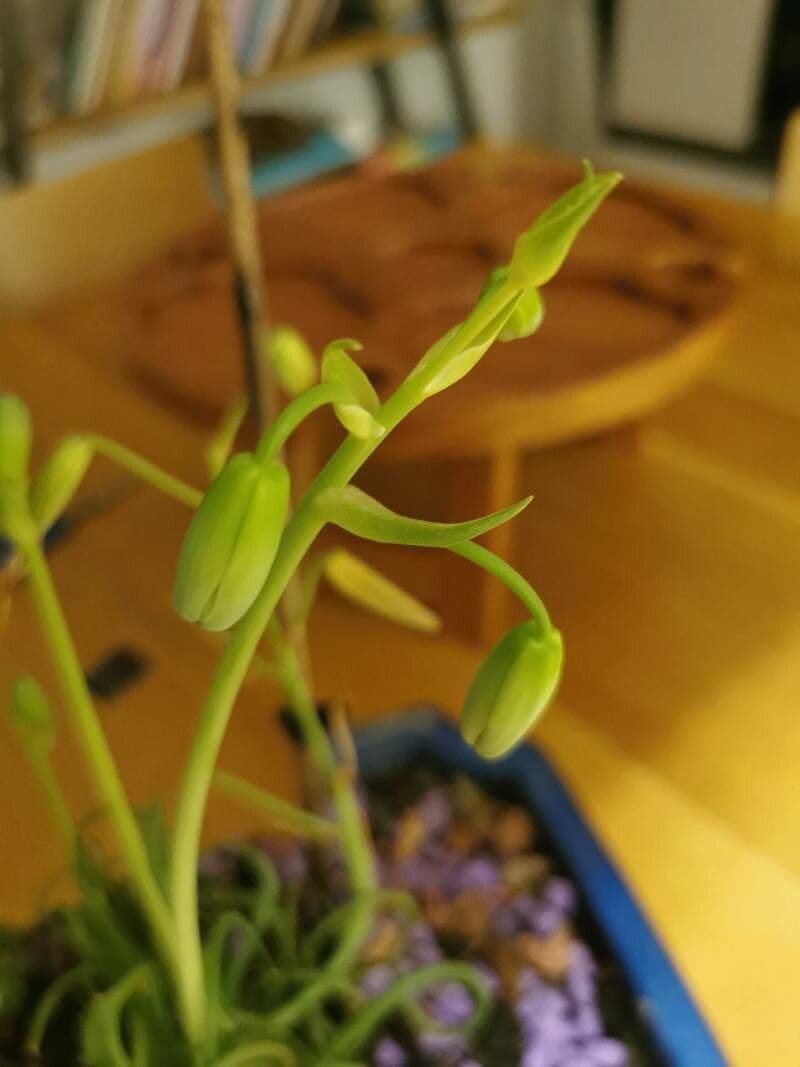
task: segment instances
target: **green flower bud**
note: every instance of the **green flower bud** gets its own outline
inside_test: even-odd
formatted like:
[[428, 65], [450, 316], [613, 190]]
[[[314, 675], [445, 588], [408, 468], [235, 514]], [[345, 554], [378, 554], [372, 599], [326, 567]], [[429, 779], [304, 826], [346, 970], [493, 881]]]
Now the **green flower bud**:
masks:
[[28, 503], [26, 482], [4, 478], [0, 478], [0, 534], [20, 545], [36, 539], [36, 527], [31, 517]]
[[39, 530], [44, 531], [53, 523], [66, 508], [81, 482], [93, 457], [93, 447], [86, 437], [71, 435], [61, 441], [38, 470], [32, 481], [29, 496], [31, 512]]
[[[531, 336], [542, 324], [544, 317], [544, 305], [540, 292], [534, 287], [520, 294], [503, 327], [497, 335], [497, 341], [506, 342], [522, 339]], [[492, 271], [481, 294], [481, 300], [506, 282], [508, 275], [508, 266], [503, 266]]]
[[336, 386], [350, 396], [349, 400], [333, 404], [336, 417], [348, 432], [363, 440], [379, 437], [385, 433], [385, 428], [375, 417], [381, 405], [376, 391], [363, 370], [347, 352], [361, 350], [361, 343], [353, 339], [339, 339], [327, 345], [322, 357], [322, 382]]
[[267, 579], [279, 544], [288, 510], [290, 484], [287, 469], [274, 460], [261, 465], [251, 453], [238, 453], [232, 457], [211, 485], [193, 517], [181, 548], [174, 587], [174, 604], [181, 617], [214, 631], [226, 629], [239, 620], [250, 607]]
[[12, 394], [2, 394], [0, 398], [0, 479], [21, 480], [26, 476], [30, 454], [32, 431], [30, 415], [26, 406], [20, 398]]
[[563, 647], [560, 633], [552, 628], [542, 637], [538, 623], [529, 620], [511, 629], [493, 648], [479, 669], [466, 696], [459, 725], [463, 737], [485, 759], [497, 759], [514, 747], [534, 724], [550, 702], [559, 680], [563, 658]]
[[324, 573], [329, 583], [344, 597], [370, 612], [413, 630], [426, 633], [435, 633], [441, 629], [441, 620], [431, 609], [362, 560], [343, 548], [335, 548], [328, 553], [324, 567]]
[[56, 730], [54, 717], [46, 696], [36, 680], [31, 676], [22, 676], [12, 683], [10, 695], [9, 716], [12, 725], [24, 745], [45, 752], [51, 751], [56, 739]]
[[584, 161], [584, 178], [541, 214], [530, 229], [521, 235], [517, 240], [509, 267], [509, 279], [515, 287], [526, 290], [542, 286], [552, 278], [561, 266], [574, 240], [605, 198], [622, 179], [618, 171], [596, 175], [588, 161]]
[[299, 395], [316, 383], [318, 375], [316, 360], [311, 349], [301, 334], [294, 328], [287, 326], [277, 326], [268, 331], [264, 344], [264, 350], [271, 368], [283, 389], [291, 396]]

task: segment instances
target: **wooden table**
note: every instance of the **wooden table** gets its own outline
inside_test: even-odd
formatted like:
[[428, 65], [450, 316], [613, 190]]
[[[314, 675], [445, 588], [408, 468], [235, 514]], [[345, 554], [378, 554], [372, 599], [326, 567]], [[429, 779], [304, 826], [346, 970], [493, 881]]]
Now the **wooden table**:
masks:
[[[701, 386], [636, 430], [528, 457], [524, 478], [537, 498], [515, 529], [515, 559], [543, 592], [566, 636], [568, 655], [565, 685], [537, 735], [637, 892], [736, 1065], [743, 1067], [794, 1067], [800, 1060], [800, 1023], [795, 1004], [800, 968], [800, 606], [800, 369], [796, 356], [800, 325], [800, 275], [773, 260], [766, 215], [709, 201], [708, 208], [746, 239], [753, 252], [753, 282], [740, 325], [721, 362]], [[167, 599], [174, 558], [185, 519], [178, 507], [143, 490], [89, 524], [52, 559], [86, 664], [121, 640], [150, 653], [153, 666], [143, 681], [104, 711], [105, 723], [135, 798], [170, 792], [214, 656], [213, 644], [172, 616]], [[456, 709], [479, 654], [452, 641], [405, 634], [324, 598], [312, 629], [319, 693], [344, 693], [359, 721], [420, 697]], [[72, 402], [133, 434], [153, 457], [165, 450], [174, 467], [191, 477], [195, 437], [146, 401], [69, 356], [67, 342], [27, 323], [8, 323], [0, 328], [4, 388], [17, 383], [49, 426], [63, 425]], [[42, 876], [56, 867], [37, 800], [11, 744], [0, 744], [0, 852], [7, 860], [0, 896], [3, 914], [19, 919], [34, 909]], [[291, 792], [295, 778], [270, 714], [277, 696], [260, 682], [245, 691], [223, 753], [224, 764]], [[445, 593], [437, 556], [381, 549], [375, 556], [433, 601]], [[20, 597], [0, 657], [2, 684], [11, 673], [10, 661], [38, 669], [39, 649], [25, 596]], [[433, 465], [401, 474], [391, 496], [434, 514], [441, 488]], [[253, 825], [242, 813], [215, 800], [207, 825], [209, 839]], [[68, 745], [58, 754], [73, 804], [85, 803], [85, 785]], [[52, 384], [72, 381], [73, 400]]]

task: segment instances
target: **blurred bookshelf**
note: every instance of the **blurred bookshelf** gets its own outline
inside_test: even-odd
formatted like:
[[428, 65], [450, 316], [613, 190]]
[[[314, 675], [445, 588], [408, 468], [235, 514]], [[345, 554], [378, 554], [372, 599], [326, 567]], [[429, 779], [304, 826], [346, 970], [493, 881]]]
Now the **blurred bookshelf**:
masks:
[[[49, 60], [61, 64], [58, 73], [33, 69], [38, 83], [35, 90], [49, 101], [26, 106], [27, 147], [38, 152], [61, 147], [75, 139], [116, 134], [158, 118], [205, 113], [212, 119], [212, 95], [205, 72], [200, 4], [187, 0], [150, 0], [130, 0], [140, 21], [151, 7], [166, 4], [173, 12], [184, 11], [183, 42], [171, 44], [171, 56], [159, 66], [152, 57], [140, 57], [125, 86], [126, 57], [120, 53], [119, 38], [125, 36], [123, 0], [19, 0], [22, 7], [54, 3], [66, 7], [94, 14], [94, 20], [84, 32], [82, 44], [94, 73], [80, 79], [81, 55], [74, 39], [81, 28], [60, 26], [65, 35], [62, 55]], [[436, 29], [414, 12], [414, 4], [405, 4], [404, 16], [391, 20], [373, 4], [372, 26], [367, 19], [342, 20], [347, 5], [311, 2], [315, 15], [291, 40], [292, 25], [304, 3], [282, 4], [273, 0], [272, 10], [286, 8], [285, 21], [268, 47], [236, 29], [236, 17], [254, 20], [264, 10], [257, 0], [228, 0], [230, 25], [240, 67], [243, 104], [266, 87], [330, 72], [339, 68], [385, 64], [409, 52], [438, 44]], [[485, 0], [461, 5], [450, 0], [453, 38], [460, 39], [508, 25], [520, 18], [522, 4], [513, 0]], [[101, 35], [100, 9], [117, 9], [115, 20], [101, 25], [109, 39], [103, 44], [85, 39], [90, 29]], [[135, 50], [135, 24], [127, 26], [127, 51]], [[252, 57], [261, 47], [260, 59]], [[265, 35], [263, 24], [259, 29], [262, 39]]]

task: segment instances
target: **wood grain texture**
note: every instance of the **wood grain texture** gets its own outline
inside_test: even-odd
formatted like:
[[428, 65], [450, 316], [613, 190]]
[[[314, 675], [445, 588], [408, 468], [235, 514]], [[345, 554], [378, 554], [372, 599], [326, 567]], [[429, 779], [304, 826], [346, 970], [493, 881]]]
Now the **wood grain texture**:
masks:
[[[482, 455], [581, 436], [638, 417], [681, 389], [709, 364], [727, 332], [738, 300], [737, 261], [729, 243], [688, 208], [632, 181], [621, 186], [580, 237], [564, 269], [545, 290], [546, 323], [532, 339], [500, 347], [456, 389], [441, 397], [436, 411], [424, 406], [387, 442], [383, 456]], [[388, 389], [398, 382], [430, 344], [469, 311], [490, 268], [508, 258], [516, 235], [578, 176], [574, 166], [536, 152], [471, 148], [426, 171], [378, 180], [358, 176], [303, 189], [261, 203], [261, 236], [273, 318], [299, 325], [317, 350], [336, 336], [356, 336], [365, 343], [363, 359], [378, 384]], [[128, 292], [140, 320], [131, 342], [130, 361], [159, 389], [202, 411], [214, 411], [236, 388], [238, 373], [227, 353], [235, 351], [235, 333], [221, 230], [212, 226], [185, 239], [141, 274]]]

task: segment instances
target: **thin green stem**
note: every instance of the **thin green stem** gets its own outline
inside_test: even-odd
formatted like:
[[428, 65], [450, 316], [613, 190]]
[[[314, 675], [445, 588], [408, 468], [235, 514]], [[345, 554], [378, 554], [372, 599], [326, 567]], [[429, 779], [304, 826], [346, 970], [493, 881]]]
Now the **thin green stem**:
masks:
[[244, 1067], [251, 1064], [278, 1064], [284, 1067], [295, 1067], [297, 1061], [293, 1053], [288, 1049], [275, 1042], [264, 1040], [250, 1043], [235, 1050], [224, 1056], [217, 1062], [216, 1067]]
[[179, 960], [176, 956], [173, 927], [169, 909], [151, 869], [147, 853], [136, 818], [126, 796], [118, 771], [91, 699], [79, 659], [60, 605], [44, 554], [36, 540], [21, 546], [27, 562], [31, 593], [70, 717], [73, 732], [80, 747], [97, 793], [108, 813], [132, 884], [161, 955], [173, 976], [177, 989], [180, 1007], [189, 1033], [195, 1032], [199, 1020], [193, 1016], [193, 1007], [183, 997]]
[[240, 801], [263, 817], [272, 825], [301, 837], [319, 841], [331, 840], [338, 837], [338, 830], [336, 825], [328, 820], [297, 807], [257, 786], [244, 778], [222, 771], [215, 771], [213, 782], [218, 789]]
[[277, 457], [292, 434], [303, 421], [316, 410], [328, 404], [337, 403], [347, 399], [347, 393], [339, 386], [327, 383], [320, 383], [300, 394], [284, 407], [262, 437], [256, 452], [256, 457], [263, 462]]
[[45, 799], [47, 808], [71, 863], [74, 858], [74, 850], [76, 830], [54, 771], [50, 754], [37, 746], [26, 746], [28, 758]]
[[[195, 886], [203, 815], [217, 757], [236, 698], [260, 641], [283, 594], [324, 523], [313, 506], [317, 495], [327, 488], [346, 485], [384, 438], [359, 440], [349, 435], [313, 482], [284, 531], [280, 547], [269, 576], [251, 608], [232, 630], [206, 697], [194, 736], [176, 806], [171, 890], [172, 908], [177, 925], [178, 953], [192, 979], [191, 997], [202, 998], [202, 957]], [[510, 293], [502, 286], [484, 300], [443, 348], [435, 364], [412, 373], [380, 409], [380, 421], [389, 433], [425, 398], [425, 386], [444, 360], [457, 354], [507, 307]]]
[[274, 1011], [266, 1014], [263, 1019], [264, 1024], [278, 1032], [286, 1032], [302, 1021], [321, 1001], [334, 994], [345, 996], [353, 993], [353, 984], [340, 973], [325, 973], [304, 989], [289, 1003]]
[[385, 1019], [432, 986], [447, 982], [458, 982], [467, 987], [475, 1000], [475, 1010], [469, 1026], [478, 1025], [484, 1016], [490, 999], [486, 982], [471, 964], [449, 961], [425, 967], [398, 978], [386, 993], [371, 1001], [356, 1015], [341, 1027], [328, 1046], [328, 1054], [333, 1057], [344, 1058], [357, 1054], [364, 1046]]
[[472, 541], [468, 541], [450, 548], [453, 553], [477, 565], [501, 581], [523, 604], [540, 627], [543, 636], [553, 628], [545, 605], [531, 585], [513, 567], [500, 557], [485, 547]]
[[217, 476], [225, 464], [233, 448], [238, 433], [246, 415], [248, 407], [248, 401], [246, 397], [242, 396], [233, 401], [224, 412], [212, 437], [206, 445], [205, 456], [208, 475], [211, 481]]
[[96, 451], [141, 480], [191, 508], [196, 508], [202, 500], [203, 493], [124, 446], [115, 441], [99, 435], [91, 434], [88, 439]]

